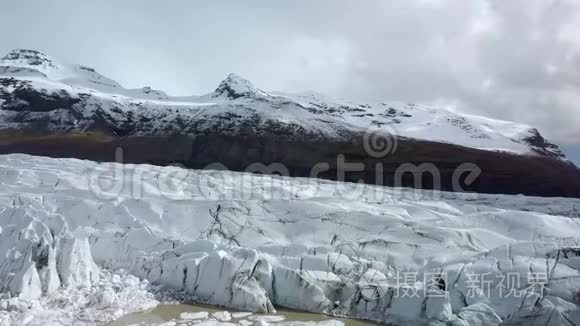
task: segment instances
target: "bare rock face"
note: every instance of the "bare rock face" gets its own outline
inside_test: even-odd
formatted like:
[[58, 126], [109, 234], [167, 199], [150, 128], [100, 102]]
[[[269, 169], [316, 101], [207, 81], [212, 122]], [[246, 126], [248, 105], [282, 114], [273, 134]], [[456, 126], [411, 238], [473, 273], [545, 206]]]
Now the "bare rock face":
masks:
[[532, 149], [541, 155], [549, 157], [560, 158], [565, 156], [558, 147], [558, 146], [550, 142], [541, 136], [540, 132], [534, 128], [529, 131], [530, 136], [523, 138], [523, 142], [524, 141], [529, 144]]

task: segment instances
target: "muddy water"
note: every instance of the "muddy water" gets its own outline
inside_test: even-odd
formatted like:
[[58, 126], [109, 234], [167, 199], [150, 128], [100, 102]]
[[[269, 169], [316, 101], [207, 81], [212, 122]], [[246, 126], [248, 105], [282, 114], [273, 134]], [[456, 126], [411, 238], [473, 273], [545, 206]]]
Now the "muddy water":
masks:
[[[179, 323], [184, 321], [179, 317], [183, 313], [209, 312], [210, 318], [212, 313], [225, 311], [215, 307], [198, 305], [174, 304], [172, 305], [160, 305], [154, 309], [125, 316], [109, 324], [108, 326], [149, 325], [159, 325], [171, 321]], [[278, 310], [277, 314], [265, 315], [254, 314], [238, 318], [233, 318], [228, 322], [237, 323], [242, 322], [248, 324], [254, 323], [255, 319], [271, 320], [272, 322], [277, 321], [289, 321], [316, 322], [332, 320], [339, 320], [347, 326], [377, 325], [373, 323], [357, 320], [351, 320], [331, 317], [319, 314], [298, 312], [292, 311]], [[234, 311], [230, 311], [235, 316], [236, 316]], [[200, 321], [206, 319], [198, 319]]]

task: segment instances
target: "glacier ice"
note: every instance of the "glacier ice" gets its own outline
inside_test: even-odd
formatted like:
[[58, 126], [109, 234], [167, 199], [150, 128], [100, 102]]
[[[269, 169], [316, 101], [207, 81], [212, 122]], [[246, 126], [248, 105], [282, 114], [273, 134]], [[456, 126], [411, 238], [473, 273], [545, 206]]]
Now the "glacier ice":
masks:
[[[393, 323], [434, 323], [454, 325], [487, 325], [525, 320], [529, 324], [568, 324], [580, 322], [580, 222], [573, 213], [580, 200], [511, 196], [440, 193], [439, 198], [420, 201], [403, 196], [406, 191], [365, 185], [367, 192], [354, 199], [339, 190], [340, 184], [328, 181], [243, 174], [212, 171], [189, 171], [189, 177], [179, 181], [188, 187], [179, 189], [181, 199], [155, 183], [156, 177], [173, 169], [142, 165], [127, 165], [122, 168], [137, 172], [141, 179], [128, 178], [118, 194], [105, 200], [90, 183], [90, 175], [117, 168], [115, 163], [98, 163], [69, 159], [52, 159], [22, 155], [0, 156], [0, 246], [5, 254], [0, 256], [0, 320], [28, 320], [29, 324], [51, 315], [47, 312], [57, 299], [68, 301], [75, 314], [96, 322], [103, 322], [103, 311], [116, 318], [126, 312], [150, 307], [156, 303], [146, 289], [149, 284], [186, 295], [197, 302], [222, 306], [240, 311], [274, 313], [278, 307]], [[399, 283], [398, 275], [408, 272], [445, 276], [446, 292], [420, 278]], [[470, 296], [470, 275], [485, 275], [491, 280], [489, 292]], [[498, 283], [504, 275], [525, 275], [507, 297]], [[259, 186], [265, 182], [295, 194], [294, 199], [278, 198]], [[546, 287], [538, 290], [526, 276], [542, 272], [548, 276]], [[225, 312], [210, 318], [226, 323], [233, 316]], [[379, 291], [376, 297], [365, 293], [369, 288]], [[140, 196], [135, 197], [134, 186], [141, 187]], [[225, 188], [231, 193], [229, 198], [222, 196]], [[251, 186], [252, 196], [242, 196]], [[429, 296], [430, 291], [438, 292], [442, 296]], [[114, 174], [105, 174], [103, 178], [113, 178]], [[305, 187], [316, 191], [301, 192]]]

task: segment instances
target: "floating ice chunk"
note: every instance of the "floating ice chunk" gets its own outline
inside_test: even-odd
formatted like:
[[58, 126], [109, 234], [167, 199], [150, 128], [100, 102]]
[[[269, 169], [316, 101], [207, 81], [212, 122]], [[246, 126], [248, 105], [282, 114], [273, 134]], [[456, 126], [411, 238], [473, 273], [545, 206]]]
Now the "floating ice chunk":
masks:
[[209, 313], [204, 311], [205, 312], [185, 312], [180, 314], [180, 319], [189, 320], [203, 319], [207, 319], [209, 315]]
[[212, 317], [220, 321], [222, 321], [226, 322], [231, 320], [232, 319], [232, 315], [227, 311], [219, 311], [221, 312], [216, 312], [212, 313]]
[[157, 325], [160, 326], [175, 326], [178, 324], [174, 321], [170, 321]]
[[231, 313], [231, 316], [236, 319], [240, 319], [245, 318], [252, 315], [254, 313], [248, 312], [233, 312], [235, 313]]
[[224, 322], [212, 320], [208, 320], [200, 323], [196, 323], [195, 325], [206, 326], [236, 326], [236, 324], [228, 322]]
[[285, 316], [281, 315], [253, 315], [248, 318], [249, 320], [254, 321], [274, 322], [280, 322], [285, 320]]

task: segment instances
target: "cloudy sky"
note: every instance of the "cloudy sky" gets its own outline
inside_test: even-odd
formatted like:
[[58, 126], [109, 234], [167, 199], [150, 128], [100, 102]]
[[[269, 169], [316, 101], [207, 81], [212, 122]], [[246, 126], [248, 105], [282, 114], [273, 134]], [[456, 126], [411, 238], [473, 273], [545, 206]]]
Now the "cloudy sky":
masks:
[[297, 92], [312, 90], [340, 98], [369, 101], [394, 100], [437, 105], [457, 110], [525, 123], [538, 127], [544, 135], [560, 145], [580, 162], [580, 34], [580, 0], [437, 0], [341, 1], [337, 0], [261, 1], [145, 1], [141, 0], [55, 1], [0, 0], [0, 22], [4, 26], [0, 44], [0, 53], [15, 48], [31, 48], [41, 50], [64, 62], [88, 65], [129, 87], [151, 86], [175, 95], [203, 94], [211, 91], [230, 71], [244, 76], [262, 89]]

